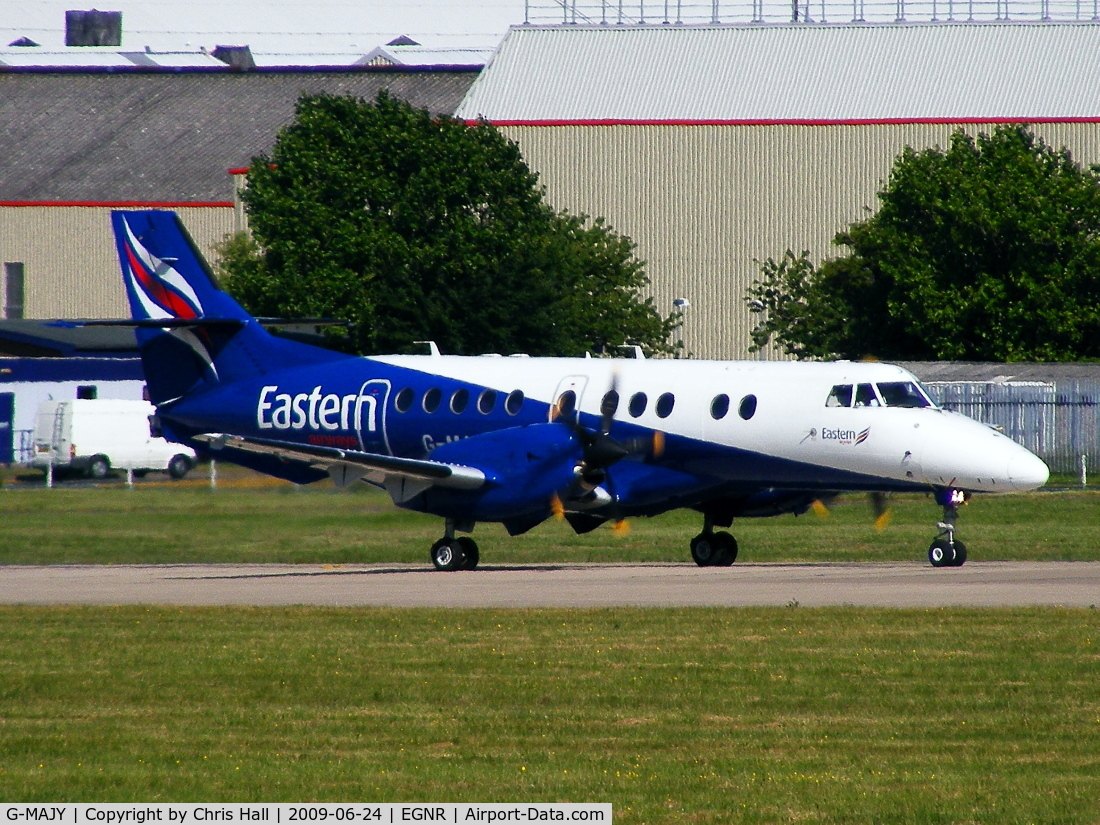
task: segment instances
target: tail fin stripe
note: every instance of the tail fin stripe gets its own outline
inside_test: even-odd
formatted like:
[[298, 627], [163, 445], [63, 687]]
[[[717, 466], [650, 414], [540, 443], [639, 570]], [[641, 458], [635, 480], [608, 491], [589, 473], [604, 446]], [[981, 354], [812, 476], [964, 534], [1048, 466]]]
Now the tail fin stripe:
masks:
[[150, 317], [156, 318], [171, 317], [189, 319], [197, 318], [201, 313], [201, 306], [194, 292], [182, 277], [168, 264], [149, 253], [134, 236], [128, 224], [123, 220], [127, 236], [125, 246], [127, 261], [134, 290]]

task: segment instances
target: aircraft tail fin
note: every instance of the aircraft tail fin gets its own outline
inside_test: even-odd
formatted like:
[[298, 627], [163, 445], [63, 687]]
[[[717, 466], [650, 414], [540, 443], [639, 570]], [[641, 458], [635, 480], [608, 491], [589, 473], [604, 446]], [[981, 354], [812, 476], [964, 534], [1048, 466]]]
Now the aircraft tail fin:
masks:
[[166, 210], [112, 211], [112, 226], [151, 401], [158, 405], [177, 399], [201, 388], [265, 373], [269, 370], [317, 360], [326, 355], [336, 358], [338, 354], [272, 336], [221, 287], [177, 214]]

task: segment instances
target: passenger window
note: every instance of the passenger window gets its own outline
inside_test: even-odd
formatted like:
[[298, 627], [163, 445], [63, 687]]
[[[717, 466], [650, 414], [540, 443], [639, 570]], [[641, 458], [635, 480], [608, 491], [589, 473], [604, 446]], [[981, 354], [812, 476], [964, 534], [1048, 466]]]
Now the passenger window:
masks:
[[655, 411], [658, 417], [663, 419], [668, 417], [671, 413], [673, 409], [675, 401], [675, 396], [671, 393], [664, 393], [658, 399], [655, 405]]
[[741, 401], [739, 407], [739, 414], [742, 419], [747, 420], [751, 419], [754, 415], [757, 409], [757, 397], [751, 394], [744, 397]]
[[716, 420], [720, 420], [725, 417], [728, 412], [730, 404], [729, 396], [725, 394], [720, 394], [713, 399], [710, 409], [711, 416]]
[[523, 405], [525, 398], [524, 393], [520, 390], [513, 390], [507, 397], [505, 401], [505, 409], [508, 414], [514, 416], [519, 413]]
[[483, 415], [491, 413], [495, 407], [497, 396], [497, 391], [490, 389], [485, 389], [479, 396], [477, 403], [477, 409]]
[[640, 417], [645, 411], [648, 403], [647, 395], [643, 392], [638, 392], [631, 397], [628, 408], [631, 417], [636, 418]]
[[406, 413], [411, 409], [414, 397], [414, 391], [409, 387], [405, 387], [396, 394], [394, 403], [395, 409], [400, 413]]
[[425, 392], [422, 401], [422, 407], [426, 413], [432, 414], [438, 409], [441, 399], [441, 390], [438, 388], [432, 388]]
[[617, 412], [620, 400], [618, 392], [614, 390], [610, 390], [604, 396], [601, 403], [601, 415], [608, 416], [612, 416]]
[[931, 402], [914, 382], [889, 382], [877, 384], [878, 390], [886, 406], [895, 407], [917, 408], [932, 406]]
[[466, 409], [469, 399], [469, 393], [467, 389], [463, 388], [456, 391], [452, 396], [450, 402], [450, 408], [453, 413], [460, 414]]
[[577, 399], [575, 391], [567, 390], [560, 395], [556, 403], [557, 411], [556, 417], [560, 417], [565, 418], [570, 416], [575, 412]]
[[855, 407], [874, 406], [880, 406], [880, 403], [871, 384], [859, 384], [856, 389], [855, 402]]
[[852, 385], [838, 385], [833, 387], [826, 402], [826, 407], [850, 407], [852, 402], [853, 390]]

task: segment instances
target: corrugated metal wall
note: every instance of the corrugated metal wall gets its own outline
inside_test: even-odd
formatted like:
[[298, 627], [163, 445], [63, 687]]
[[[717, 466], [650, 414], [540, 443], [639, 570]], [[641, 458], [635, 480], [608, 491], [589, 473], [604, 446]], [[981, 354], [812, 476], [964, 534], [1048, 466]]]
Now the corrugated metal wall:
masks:
[[[0, 261], [24, 262], [25, 288], [24, 316], [28, 318], [115, 318], [129, 316], [109, 221], [110, 208], [106, 206], [66, 206], [0, 206]], [[236, 227], [233, 206], [216, 207], [174, 207], [201, 248], [212, 258], [213, 247]]]
[[[754, 261], [808, 249], [817, 258], [836, 254], [830, 242], [837, 232], [877, 207], [876, 195], [889, 173], [894, 159], [906, 145], [919, 149], [947, 144], [954, 126], [934, 124], [867, 125], [596, 125], [506, 126], [501, 130], [518, 143], [529, 166], [538, 173], [553, 207], [606, 218], [613, 228], [636, 241], [639, 257], [647, 261], [652, 295], [661, 313], [671, 312], [674, 298], [689, 298], [683, 331], [684, 346], [697, 358], [746, 358], [754, 320], [741, 298], [759, 273]], [[1038, 124], [1033, 131], [1053, 146], [1067, 146], [1081, 164], [1100, 164], [1100, 124]], [[993, 127], [967, 126], [968, 132], [991, 131]]]

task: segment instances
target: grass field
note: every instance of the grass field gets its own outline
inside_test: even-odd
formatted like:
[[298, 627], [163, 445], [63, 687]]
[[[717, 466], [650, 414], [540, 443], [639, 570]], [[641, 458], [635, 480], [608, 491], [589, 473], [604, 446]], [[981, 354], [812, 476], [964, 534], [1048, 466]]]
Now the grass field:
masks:
[[[0, 801], [611, 801], [618, 823], [1095, 823], [1100, 821], [1100, 614], [1095, 610], [890, 610], [856, 609], [372, 610], [1, 607], [0, 612]], [[382, 494], [364, 490], [301, 489], [232, 475], [213, 493], [202, 482], [46, 490], [23, 486], [0, 489], [0, 563], [426, 562], [428, 546], [440, 533], [439, 520], [396, 510]], [[842, 500], [825, 520], [808, 515], [736, 523], [745, 562], [921, 559], [940, 510], [923, 496], [895, 500], [891, 529], [877, 533], [864, 501]], [[979, 498], [963, 511], [961, 525], [972, 559], [1100, 559], [1100, 495], [1096, 491]], [[685, 543], [700, 527], [696, 514], [677, 513], [634, 523], [625, 538], [604, 529], [583, 537], [554, 521], [513, 539], [494, 526], [478, 526], [483, 562], [689, 560]]]
[[73, 608], [0, 608], [0, 799], [7, 801], [611, 801], [617, 823], [865, 822], [888, 823], [1095, 823], [1100, 816], [1100, 616], [1095, 610], [629, 609], [588, 611]]
[[[86, 489], [0, 488], [0, 563], [96, 563], [259, 562], [314, 563], [427, 562], [429, 545], [442, 534], [442, 520], [397, 509], [385, 494], [364, 486], [342, 491], [321, 484], [299, 489], [275, 481], [240, 475], [223, 479], [215, 492], [200, 478], [181, 483], [142, 484], [130, 489], [119, 483]], [[882, 533], [875, 530], [869, 505], [859, 496], [839, 500], [825, 520], [812, 514], [735, 522], [734, 528], [744, 562], [913, 560], [923, 558], [942, 512], [928, 496], [905, 496], [892, 501], [893, 523]], [[971, 559], [1050, 560], [1100, 560], [1100, 490], [1077, 492], [1045, 492], [1025, 495], [976, 497], [961, 512], [959, 527]], [[584, 536], [574, 535], [568, 525], [551, 520], [520, 537], [509, 537], [499, 525], [478, 525], [475, 533], [484, 563], [611, 561], [690, 561], [688, 542], [701, 528], [701, 515], [680, 510], [658, 518], [632, 520], [630, 533], [620, 537], [606, 527]]]

